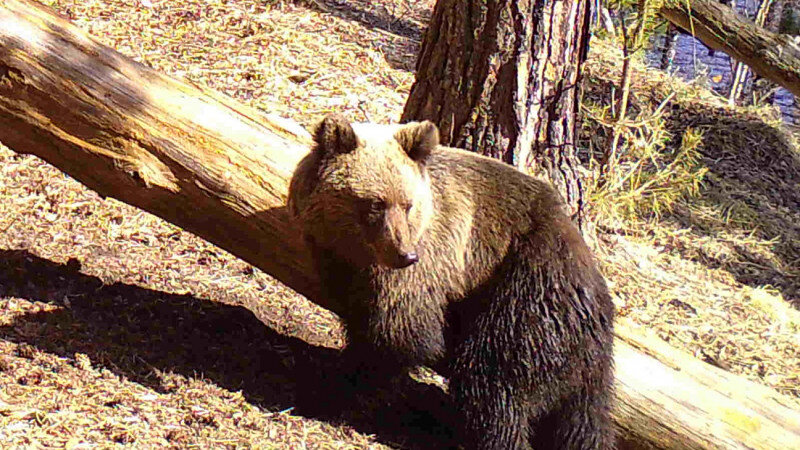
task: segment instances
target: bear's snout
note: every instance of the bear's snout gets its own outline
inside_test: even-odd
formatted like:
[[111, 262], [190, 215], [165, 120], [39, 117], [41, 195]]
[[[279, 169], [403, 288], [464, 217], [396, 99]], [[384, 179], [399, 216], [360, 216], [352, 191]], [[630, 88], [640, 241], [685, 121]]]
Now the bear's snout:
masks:
[[400, 246], [389, 240], [380, 240], [372, 245], [372, 249], [374, 253], [374, 261], [384, 267], [391, 269], [400, 269], [408, 267], [420, 261], [420, 254], [416, 245], [406, 245]]
[[415, 252], [411, 252], [407, 253], [401, 254], [399, 256], [400, 264], [398, 268], [404, 268], [409, 266], [419, 261], [419, 255]]
[[385, 214], [382, 229], [377, 238], [374, 247], [378, 262], [387, 267], [395, 269], [400, 269], [416, 264], [420, 260], [416, 240], [413, 236], [409, 221], [405, 209], [398, 207], [389, 207]]

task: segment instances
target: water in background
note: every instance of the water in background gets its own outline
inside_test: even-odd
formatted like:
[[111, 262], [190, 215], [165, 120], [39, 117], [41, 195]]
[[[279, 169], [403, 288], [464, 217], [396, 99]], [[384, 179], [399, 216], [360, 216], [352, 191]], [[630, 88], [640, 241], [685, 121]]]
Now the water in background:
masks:
[[[709, 86], [717, 92], [726, 95], [729, 91], [733, 76], [732, 71], [736, 61], [723, 52], [712, 52], [700, 41], [689, 35], [680, 33], [676, 38], [675, 47], [675, 54], [669, 69], [688, 81], [699, 77], [707, 77]], [[772, 103], [779, 107], [786, 122], [792, 124], [800, 124], [800, 104], [789, 91], [783, 88], [779, 88], [772, 97]], [[648, 63], [655, 67], [659, 67], [661, 62], [664, 36], [658, 36], [647, 56]], [[737, 0], [737, 11], [750, 17], [754, 17], [760, 4], [760, 0]], [[752, 83], [752, 72], [748, 71], [748, 75], [745, 85]]]

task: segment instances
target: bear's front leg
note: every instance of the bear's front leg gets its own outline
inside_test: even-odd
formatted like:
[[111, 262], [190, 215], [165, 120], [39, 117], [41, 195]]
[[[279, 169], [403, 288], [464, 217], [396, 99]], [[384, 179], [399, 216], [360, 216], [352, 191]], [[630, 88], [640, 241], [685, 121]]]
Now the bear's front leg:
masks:
[[610, 405], [609, 390], [591, 393], [582, 391], [563, 401], [561, 406], [546, 420], [539, 423], [534, 434], [537, 448], [568, 449], [596, 449], [601, 450], [614, 448], [614, 435], [611, 423], [609, 405]]
[[541, 257], [555, 252], [540, 247], [546, 240], [540, 235], [531, 235], [516, 242], [507, 258], [497, 272], [494, 283], [469, 301], [482, 306], [468, 321], [455, 352], [450, 388], [455, 404], [463, 415], [467, 447], [480, 449], [597, 450], [610, 448], [613, 437], [608, 411], [611, 393], [612, 331], [613, 306], [601, 280], [594, 270], [578, 266], [570, 254], [550, 261]]
[[465, 449], [496, 450], [523, 450], [530, 449], [530, 429], [529, 425], [532, 411], [528, 407], [527, 400], [524, 393], [511, 386], [492, 383], [491, 387], [483, 383], [476, 383], [473, 375], [458, 373], [450, 379], [450, 391], [461, 422], [460, 439]]
[[355, 394], [367, 394], [389, 387], [394, 379], [401, 375], [405, 375], [408, 371], [407, 367], [395, 361], [391, 358], [387, 358], [380, 355], [373, 346], [359, 338], [351, 337], [342, 354], [340, 372], [342, 379], [347, 383], [346, 388]]

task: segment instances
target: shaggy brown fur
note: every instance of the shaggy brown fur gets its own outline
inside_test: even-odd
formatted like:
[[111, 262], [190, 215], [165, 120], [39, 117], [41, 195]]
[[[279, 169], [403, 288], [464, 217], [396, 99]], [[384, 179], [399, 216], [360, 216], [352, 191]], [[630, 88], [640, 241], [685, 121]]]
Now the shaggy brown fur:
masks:
[[558, 195], [550, 186], [496, 160], [438, 145], [438, 130], [429, 122], [392, 126], [350, 124], [340, 116], [329, 116], [316, 128], [314, 151], [299, 165], [290, 188], [290, 208], [302, 226], [328, 296], [335, 302], [348, 330], [348, 357], [364, 362], [359, 369], [370, 367], [389, 374], [417, 364], [431, 365], [450, 378], [450, 392], [464, 422], [463, 441], [468, 447], [502, 449], [527, 448], [587, 449], [613, 447], [609, 413], [612, 384], [612, 333], [613, 307], [604, 282], [583, 239], [564, 212]]

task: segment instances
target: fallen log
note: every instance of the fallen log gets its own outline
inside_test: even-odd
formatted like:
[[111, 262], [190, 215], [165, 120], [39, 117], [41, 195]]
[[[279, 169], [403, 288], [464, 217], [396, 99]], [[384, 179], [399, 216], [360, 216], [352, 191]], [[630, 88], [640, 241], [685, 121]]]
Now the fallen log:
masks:
[[319, 298], [306, 252], [291, 227], [285, 205], [288, 182], [296, 164], [308, 150], [308, 133], [293, 122], [263, 115], [216, 93], [173, 80], [110, 50], [32, 1], [0, 1], [0, 140], [15, 151], [36, 154], [105, 197], [113, 197], [157, 215], [195, 233], [268, 272], [308, 297]]
[[734, 9], [716, 0], [667, 0], [659, 9], [659, 14], [676, 26], [695, 36], [711, 49], [724, 52], [733, 58], [745, 64], [758, 74], [784, 87], [796, 96], [800, 98], [800, 46], [788, 35], [776, 34], [759, 26], [752, 21], [736, 13]]
[[670, 346], [658, 337], [620, 318], [615, 325], [615, 352], [617, 403], [613, 413], [621, 440], [620, 448], [638, 448], [643, 441], [648, 444], [647, 448], [673, 449], [800, 449], [800, 413], [792, 409], [789, 399], [773, 390], [703, 362]]
[[[217, 94], [170, 79], [109, 49], [31, 0], [0, 0], [0, 141], [17, 152], [35, 154], [102, 195], [112, 197], [141, 208], [202, 237], [268, 273], [320, 305], [336, 312], [336, 306], [325, 303], [307, 254], [285, 208], [288, 183], [295, 166], [308, 151], [309, 135], [293, 122], [262, 114]], [[617, 398], [614, 416], [625, 448], [725, 448], [786, 449], [800, 442], [800, 413], [789, 408], [790, 400], [772, 390], [714, 368], [674, 350], [656, 338], [647, 338], [620, 322], [616, 344]]]

